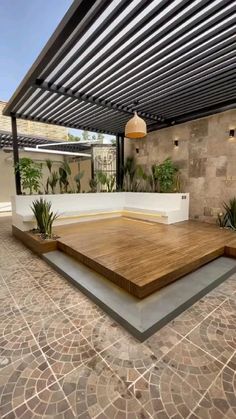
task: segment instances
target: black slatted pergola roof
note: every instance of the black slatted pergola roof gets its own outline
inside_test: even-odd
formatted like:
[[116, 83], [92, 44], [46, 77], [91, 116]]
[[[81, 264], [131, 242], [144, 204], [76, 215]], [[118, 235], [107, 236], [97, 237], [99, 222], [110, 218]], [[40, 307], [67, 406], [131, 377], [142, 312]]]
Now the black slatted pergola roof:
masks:
[[[46, 145], [46, 144], [54, 142], [44, 138], [36, 136], [25, 134], [19, 134], [17, 135], [18, 145], [20, 148], [25, 147], [35, 147], [38, 145]], [[13, 137], [11, 132], [5, 131], [0, 130], [0, 149], [3, 148], [8, 147], [12, 147], [13, 143]]]
[[[25, 134], [17, 134], [18, 147], [21, 148], [28, 147], [35, 148], [39, 147], [44, 150], [54, 150], [59, 151], [74, 152], [83, 153], [83, 152], [87, 153], [91, 152], [91, 143], [73, 142], [69, 142], [54, 140], [50, 140], [42, 137]], [[13, 148], [13, 137], [11, 132], [5, 131], [0, 131], [0, 149], [7, 148]]]
[[61, 125], [69, 127], [113, 134], [123, 133], [125, 125], [135, 108], [146, 121], [149, 131], [234, 107], [236, 103], [235, 1], [227, 0], [75, 0], [53, 35], [13, 96], [5, 109], [4, 114], [26, 119]]

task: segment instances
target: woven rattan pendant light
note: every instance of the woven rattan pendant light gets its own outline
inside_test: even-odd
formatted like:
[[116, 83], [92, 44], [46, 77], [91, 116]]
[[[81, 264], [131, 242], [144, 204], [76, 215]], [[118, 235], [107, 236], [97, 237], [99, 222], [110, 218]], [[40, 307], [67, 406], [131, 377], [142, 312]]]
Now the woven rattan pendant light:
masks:
[[147, 134], [147, 130], [146, 123], [143, 119], [138, 116], [136, 111], [135, 110], [134, 115], [127, 123], [125, 127], [125, 137], [133, 139], [134, 138], [142, 138], [146, 136]]

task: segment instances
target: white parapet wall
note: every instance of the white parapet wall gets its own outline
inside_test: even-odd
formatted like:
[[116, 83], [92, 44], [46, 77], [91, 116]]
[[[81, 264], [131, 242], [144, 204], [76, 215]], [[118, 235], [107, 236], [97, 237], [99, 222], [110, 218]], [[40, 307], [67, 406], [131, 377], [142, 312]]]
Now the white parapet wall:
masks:
[[42, 197], [52, 204], [52, 210], [57, 213], [59, 217], [54, 224], [57, 225], [94, 220], [98, 219], [118, 217], [122, 216], [167, 224], [188, 220], [189, 216], [189, 193], [171, 193], [167, 194], [163, 193], [121, 192], [115, 192], [113, 193], [92, 193], [70, 194], [40, 195], [20, 195], [12, 197], [12, 224], [21, 230], [26, 231], [35, 227], [35, 220], [31, 208], [33, 201]]

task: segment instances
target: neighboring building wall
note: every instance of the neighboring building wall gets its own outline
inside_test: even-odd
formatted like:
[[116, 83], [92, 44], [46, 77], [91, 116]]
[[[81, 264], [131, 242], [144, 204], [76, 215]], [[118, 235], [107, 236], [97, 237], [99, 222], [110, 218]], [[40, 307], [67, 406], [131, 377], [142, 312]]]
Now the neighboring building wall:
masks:
[[[125, 139], [125, 155], [135, 156], [137, 164], [144, 166], [146, 170], [150, 170], [152, 164], [162, 162], [165, 158], [170, 157], [176, 162], [181, 171], [183, 183], [183, 192], [190, 192], [190, 218], [210, 222], [215, 222], [215, 218], [222, 207], [222, 203], [232, 197], [236, 197], [236, 142], [228, 142], [229, 128], [236, 128], [236, 110], [231, 110], [226, 112], [171, 127], [150, 133], [145, 139], [137, 140], [129, 140]], [[179, 146], [176, 150], [173, 145], [173, 140], [179, 140]]]
[[[45, 138], [51, 140], [59, 140], [64, 141], [68, 139], [68, 129], [63, 127], [58, 126], [17, 119], [17, 128], [19, 134], [33, 135]], [[10, 202], [11, 196], [15, 194], [15, 184], [13, 164], [13, 152], [7, 153], [0, 149], [0, 202]], [[57, 155], [24, 152], [20, 150], [20, 157], [27, 157], [39, 162], [43, 162], [42, 192], [48, 175], [48, 170], [45, 164], [45, 160], [49, 159], [53, 161], [53, 170], [58, 171], [59, 166], [63, 160], [63, 156]], [[2, 115], [2, 112], [7, 102], [0, 101], [0, 130], [5, 131], [11, 131], [11, 118]], [[58, 193], [59, 191], [59, 185], [58, 187]]]
[[[21, 119], [17, 119], [17, 128], [19, 134], [25, 134], [38, 136], [53, 140], [64, 140], [64, 141], [68, 139], [68, 130], [67, 128], [55, 125], [42, 123], [38, 122], [29, 121]], [[11, 118], [6, 116], [2, 115], [2, 112], [7, 102], [0, 101], [0, 130], [7, 131], [11, 131]]]
[[[11, 196], [15, 194], [15, 181], [13, 165], [13, 152], [6, 153], [1, 150], [0, 153], [0, 202], [10, 202]], [[52, 170], [58, 171], [59, 167], [63, 161], [63, 156], [53, 156], [52, 154], [38, 153], [34, 153], [24, 152], [20, 151], [20, 157], [26, 157], [30, 158], [39, 163], [43, 163], [43, 176], [41, 182], [41, 192], [44, 192], [44, 186], [49, 175], [49, 173], [44, 160], [48, 159], [52, 160], [53, 164]], [[57, 187], [57, 192], [59, 192], [59, 184]]]
[[[72, 179], [74, 179], [74, 177], [80, 170], [80, 172], [84, 172], [83, 178], [81, 180], [81, 192], [89, 192], [90, 189], [89, 182], [91, 178], [91, 159], [86, 159], [88, 160], [82, 160], [79, 162], [74, 162], [70, 163], [70, 165], [72, 173]], [[76, 189], [76, 184], [74, 181], [74, 186]]]

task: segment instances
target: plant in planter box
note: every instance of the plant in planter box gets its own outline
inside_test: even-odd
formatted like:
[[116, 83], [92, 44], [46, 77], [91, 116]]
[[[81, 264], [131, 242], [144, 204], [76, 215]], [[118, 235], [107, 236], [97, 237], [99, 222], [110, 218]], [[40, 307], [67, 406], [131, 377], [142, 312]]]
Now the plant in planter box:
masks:
[[163, 163], [160, 164], [155, 166], [155, 176], [158, 180], [160, 192], [166, 193], [173, 192], [175, 181], [176, 173], [178, 172], [178, 168], [176, 167], [171, 159], [172, 158], [166, 158]]
[[58, 173], [56, 171], [52, 171], [48, 179], [48, 185], [50, 186], [52, 194], [55, 194], [55, 189], [57, 185], [59, 178]]
[[71, 176], [71, 169], [67, 161], [64, 161], [61, 167], [59, 167], [59, 178], [60, 192], [63, 193], [68, 193], [69, 181], [69, 176]]
[[25, 157], [20, 159], [19, 163], [15, 166], [15, 170], [19, 172], [21, 177], [21, 182], [23, 190], [25, 190], [29, 189], [29, 194], [31, 195], [38, 192], [40, 187], [40, 180], [42, 177], [42, 165], [35, 162], [31, 159]]
[[33, 201], [32, 206], [31, 208], [33, 212], [36, 219], [38, 232], [42, 235], [42, 237], [46, 239], [48, 238], [52, 238], [52, 230], [53, 222], [58, 218], [58, 214], [53, 212], [51, 209], [51, 203], [42, 198]]
[[50, 159], [48, 159], [44, 162], [46, 162], [46, 165], [49, 171], [49, 177], [47, 178], [46, 185], [44, 188], [45, 194], [49, 194], [49, 186], [51, 189], [51, 193], [54, 194], [55, 194], [55, 189], [59, 180], [59, 176], [57, 172], [56, 171], [52, 171], [52, 167], [53, 163]]
[[137, 165], [136, 169], [136, 173], [137, 187], [136, 185], [137, 190], [144, 192], [148, 191], [147, 190], [147, 183], [149, 179], [148, 175], [145, 171], [141, 165]]
[[229, 200], [229, 204], [225, 203], [223, 205], [225, 212], [223, 213], [218, 214], [218, 223], [220, 226], [221, 227], [225, 228], [229, 228], [233, 230], [236, 230], [236, 198], [233, 198]]
[[74, 177], [74, 179], [76, 183], [77, 189], [77, 193], [80, 193], [81, 191], [81, 180], [83, 177], [85, 172], [84, 171], [80, 171], [80, 163], [78, 163], [78, 172]]
[[96, 175], [98, 181], [102, 186], [106, 186], [106, 190], [104, 191], [112, 192], [114, 188], [115, 184], [115, 176], [109, 175], [101, 171], [98, 171]]
[[124, 179], [123, 182], [124, 190], [127, 191], [134, 191], [132, 190], [137, 188], [134, 185], [135, 176], [136, 170], [136, 166], [135, 161], [133, 157], [127, 157], [123, 169], [123, 175]]
[[90, 190], [90, 192], [94, 193], [98, 192], [97, 191], [98, 182], [97, 177], [93, 177], [95, 178], [91, 178], [89, 182]]

